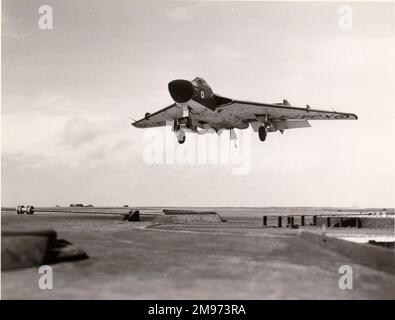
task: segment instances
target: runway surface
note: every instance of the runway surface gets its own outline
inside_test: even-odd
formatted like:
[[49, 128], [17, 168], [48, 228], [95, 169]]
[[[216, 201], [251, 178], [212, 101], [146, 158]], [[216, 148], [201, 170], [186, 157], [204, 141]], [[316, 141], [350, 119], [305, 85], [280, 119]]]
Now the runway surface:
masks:
[[[40, 290], [38, 284], [39, 275], [37, 268], [20, 269], [2, 273], [2, 299], [204, 299], [395, 299], [395, 275], [358, 264], [347, 257], [329, 249], [325, 249], [299, 238], [299, 230], [281, 228], [262, 228], [261, 214], [244, 215], [232, 210], [227, 214], [224, 208], [221, 213], [229, 221], [222, 223], [183, 225], [179, 224], [154, 224], [150, 218], [143, 218], [141, 222], [122, 221], [119, 215], [84, 214], [51, 212], [40, 212], [33, 215], [19, 215], [6, 211], [2, 213], [2, 228], [16, 229], [52, 228], [58, 232], [58, 238], [64, 238], [86, 251], [90, 258], [82, 261], [53, 264], [54, 284], [53, 290]], [[342, 265], [350, 265], [353, 269], [353, 290], [341, 290], [337, 284], [341, 275], [337, 272]]]

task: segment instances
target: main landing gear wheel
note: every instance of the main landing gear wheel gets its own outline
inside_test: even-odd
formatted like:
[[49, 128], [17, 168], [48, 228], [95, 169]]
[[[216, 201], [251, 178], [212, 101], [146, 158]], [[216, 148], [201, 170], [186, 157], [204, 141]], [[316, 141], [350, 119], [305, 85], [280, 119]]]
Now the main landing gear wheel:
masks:
[[185, 132], [182, 130], [178, 130], [176, 133], [177, 139], [179, 144], [183, 144], [184, 143], [186, 139]]
[[258, 131], [260, 141], [265, 141], [267, 135], [267, 131], [265, 126], [261, 126]]

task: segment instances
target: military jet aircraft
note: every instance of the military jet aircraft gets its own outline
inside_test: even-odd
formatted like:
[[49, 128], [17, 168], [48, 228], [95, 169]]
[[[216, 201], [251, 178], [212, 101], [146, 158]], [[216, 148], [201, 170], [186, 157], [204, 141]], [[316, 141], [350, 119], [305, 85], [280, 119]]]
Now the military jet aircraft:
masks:
[[265, 141], [268, 132], [278, 131], [282, 133], [287, 129], [310, 127], [308, 120], [349, 120], [358, 118], [355, 114], [312, 109], [308, 104], [305, 108], [293, 107], [286, 99], [281, 103], [258, 103], [238, 100], [216, 95], [204, 79], [198, 77], [191, 81], [178, 79], [171, 81], [168, 85], [169, 92], [175, 103], [154, 113], [146, 113], [144, 118], [132, 123], [133, 127], [142, 128], [160, 127], [170, 123], [180, 145], [185, 142], [185, 131], [201, 134], [207, 132], [211, 129], [220, 134], [223, 129], [230, 130], [230, 139], [237, 139], [233, 128], [246, 129], [250, 126], [258, 133], [260, 141]]

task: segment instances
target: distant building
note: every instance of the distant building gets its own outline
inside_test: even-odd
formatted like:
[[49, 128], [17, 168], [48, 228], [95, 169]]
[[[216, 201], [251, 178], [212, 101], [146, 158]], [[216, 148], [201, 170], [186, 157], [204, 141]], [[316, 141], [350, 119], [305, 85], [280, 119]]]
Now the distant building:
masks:
[[69, 207], [83, 207], [83, 204], [79, 203], [74, 203], [76, 204], [70, 204]]

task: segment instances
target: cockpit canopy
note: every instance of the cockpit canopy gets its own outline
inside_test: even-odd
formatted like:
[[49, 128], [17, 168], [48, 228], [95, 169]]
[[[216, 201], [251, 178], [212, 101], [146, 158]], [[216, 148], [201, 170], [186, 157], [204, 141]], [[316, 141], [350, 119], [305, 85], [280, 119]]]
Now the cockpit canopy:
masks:
[[196, 77], [192, 82], [196, 83], [196, 84], [204, 86], [208, 86], [207, 82], [202, 78], [198, 77]]
[[212, 89], [211, 88], [204, 79], [200, 77], [196, 77], [193, 81], [192, 79], [192, 83], [197, 86], [203, 88], [208, 91], [209, 94], [213, 93]]
[[198, 86], [203, 87], [209, 90], [210, 98], [217, 106], [220, 106], [228, 104], [232, 102], [232, 99], [231, 99], [214, 94], [211, 88], [204, 79], [200, 77], [197, 77], [191, 82]]

